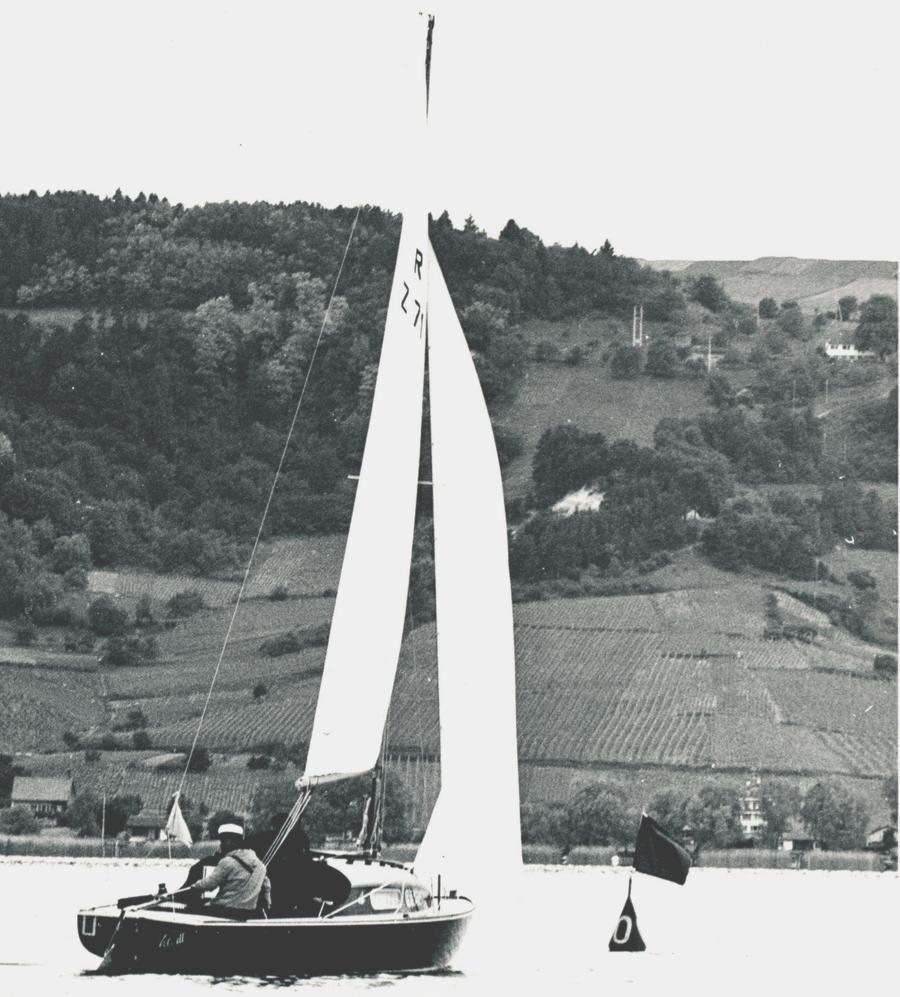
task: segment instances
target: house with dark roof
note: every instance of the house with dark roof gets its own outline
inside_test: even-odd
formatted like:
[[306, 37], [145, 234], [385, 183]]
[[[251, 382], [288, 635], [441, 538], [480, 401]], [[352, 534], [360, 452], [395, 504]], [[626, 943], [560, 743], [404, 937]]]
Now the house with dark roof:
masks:
[[72, 778], [67, 776], [38, 777], [32, 776], [15, 776], [11, 797], [11, 807], [29, 808], [37, 817], [55, 816], [66, 811], [74, 798], [74, 784]]
[[125, 829], [131, 838], [135, 839], [158, 840], [166, 840], [166, 817], [163, 813], [149, 812], [143, 812], [139, 814], [130, 816], [126, 822]]

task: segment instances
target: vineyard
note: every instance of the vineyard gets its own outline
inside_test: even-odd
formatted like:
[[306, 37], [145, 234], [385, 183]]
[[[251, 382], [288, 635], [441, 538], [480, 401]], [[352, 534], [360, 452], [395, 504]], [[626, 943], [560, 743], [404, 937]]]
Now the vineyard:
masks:
[[[580, 774], [609, 769], [711, 774], [752, 768], [799, 777], [825, 773], [857, 778], [887, 775], [896, 769], [896, 679], [874, 679], [874, 648], [833, 628], [814, 611], [779, 591], [778, 606], [785, 619], [812, 619], [819, 631], [812, 643], [763, 640], [767, 588], [760, 582], [742, 581], [732, 585], [638, 595], [525, 603], [515, 606], [518, 729], [524, 791], [554, 800]], [[160, 660], [152, 665], [97, 670], [66, 673], [28, 666], [36, 651], [0, 667], [3, 729], [8, 744], [17, 748], [57, 747], [65, 729], [95, 735], [111, 729], [138, 705], [144, 713], [154, 751], [181, 749], [194, 738], [233, 608], [226, 605], [205, 610], [159, 634]], [[218, 755], [253, 752], [264, 742], [281, 741], [288, 745], [309, 741], [325, 649], [319, 646], [272, 658], [260, 652], [262, 642], [287, 631], [318, 626], [330, 619], [334, 597], [320, 596], [252, 600], [241, 605], [200, 735], [200, 742]], [[439, 731], [435, 624], [416, 628], [403, 643], [388, 728], [389, 753], [411, 787], [419, 811], [427, 810], [439, 784]], [[229, 769], [244, 789], [258, 774]], [[573, 773], [554, 788], [552, 772]], [[221, 796], [217, 783], [209, 782], [202, 791]], [[139, 778], [155, 793], [146, 771]]]
[[0, 752], [28, 750], [61, 743], [62, 736], [66, 731], [96, 729], [106, 721], [106, 711], [97, 674], [82, 671], [3, 664], [0, 668]]
[[[260, 547], [243, 596], [250, 599], [265, 598], [281, 587], [290, 596], [317, 596], [334, 592], [337, 586], [345, 541], [343, 536], [330, 535], [276, 540]], [[99, 571], [89, 572], [89, 591], [93, 594], [107, 594], [131, 603], [146, 594], [156, 603], [162, 604], [179, 592], [191, 589], [199, 591], [208, 607], [223, 607], [234, 603], [240, 587], [239, 580], [222, 580], [174, 574], [157, 574], [139, 570]]]

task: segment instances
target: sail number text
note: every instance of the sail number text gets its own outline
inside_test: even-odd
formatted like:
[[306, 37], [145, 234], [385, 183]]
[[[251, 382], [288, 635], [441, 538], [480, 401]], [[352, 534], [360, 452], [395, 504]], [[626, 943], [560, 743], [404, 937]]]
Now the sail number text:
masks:
[[[411, 292], [411, 288], [407, 282], [403, 281], [404, 292], [400, 304], [403, 312], [412, 316], [413, 328], [420, 328], [420, 333], [424, 328], [424, 310], [419, 300], [414, 297], [407, 308], [407, 302]], [[424, 260], [423, 252], [417, 248], [415, 252], [413, 270], [418, 280], [422, 281], [422, 267]]]

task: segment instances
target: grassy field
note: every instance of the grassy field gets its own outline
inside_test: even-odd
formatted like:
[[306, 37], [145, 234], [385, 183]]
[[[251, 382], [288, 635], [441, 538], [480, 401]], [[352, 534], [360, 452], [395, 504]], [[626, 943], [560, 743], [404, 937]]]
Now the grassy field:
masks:
[[[582, 321], [569, 323], [528, 322], [523, 328], [523, 334], [531, 347], [543, 340], [553, 341], [561, 351], [577, 345], [587, 349], [587, 359], [576, 367], [561, 363], [528, 363], [524, 380], [515, 401], [499, 413], [498, 421], [523, 435], [524, 452], [507, 466], [504, 472], [505, 490], [510, 497], [525, 494], [530, 484], [531, 462], [538, 440], [545, 430], [561, 424], [570, 423], [587, 432], [602, 432], [610, 439], [630, 439], [642, 445], [651, 445], [654, 428], [663, 414], [675, 417], [693, 415], [703, 404], [704, 381], [683, 377], [667, 381], [644, 377], [633, 380], [616, 380], [610, 376], [608, 362], [603, 359], [614, 341], [630, 342], [630, 328], [608, 321]], [[649, 336], [654, 333], [649, 322], [645, 327]]]
[[[337, 585], [346, 537], [337, 535], [279, 539], [260, 546], [243, 595], [245, 599], [264, 599], [280, 588], [289, 595], [316, 597], [335, 592]], [[233, 604], [240, 588], [239, 580], [221, 580], [174, 574], [159, 574], [136, 570], [94, 571], [89, 573], [89, 592], [97, 594], [103, 593], [114, 597], [130, 608], [144, 595], [148, 595], [158, 608], [178, 592], [192, 589], [200, 592], [207, 606], [220, 607]]]
[[[806, 259], [787, 257], [765, 257], [750, 261], [697, 261], [684, 265], [684, 261], [676, 261], [679, 274], [684, 277], [694, 277], [706, 272], [716, 277], [731, 297], [738, 301], [756, 304], [763, 297], [773, 297], [779, 302], [790, 299], [798, 300], [809, 312], [816, 306], [823, 310], [832, 309], [843, 294], [855, 294], [861, 301], [874, 292], [897, 296], [897, 263], [885, 261], [853, 261]], [[665, 260], [651, 263], [657, 269], [667, 268]]]

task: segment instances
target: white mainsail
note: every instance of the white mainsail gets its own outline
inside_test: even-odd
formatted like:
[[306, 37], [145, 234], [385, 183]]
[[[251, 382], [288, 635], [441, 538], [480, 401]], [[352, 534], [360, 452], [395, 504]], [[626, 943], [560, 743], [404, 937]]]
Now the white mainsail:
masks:
[[427, 291], [427, 214], [415, 210], [404, 215], [369, 426], [334, 611], [305, 771], [300, 784], [328, 781], [370, 771], [377, 764], [402, 638], [411, 561], [421, 437]]
[[514, 637], [504, 498], [499, 463], [490, 420], [473, 360], [437, 260], [431, 248], [428, 335], [434, 526], [441, 773], [440, 794], [414, 865], [416, 874], [433, 878], [439, 873], [445, 885], [471, 891], [481, 897], [493, 895], [521, 868], [521, 848], [516, 725]]

